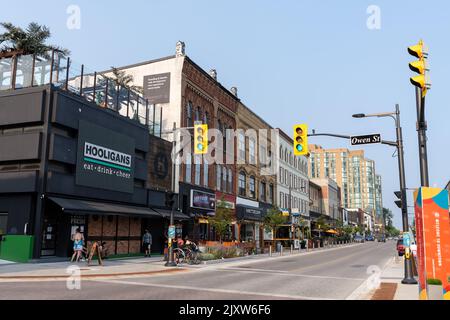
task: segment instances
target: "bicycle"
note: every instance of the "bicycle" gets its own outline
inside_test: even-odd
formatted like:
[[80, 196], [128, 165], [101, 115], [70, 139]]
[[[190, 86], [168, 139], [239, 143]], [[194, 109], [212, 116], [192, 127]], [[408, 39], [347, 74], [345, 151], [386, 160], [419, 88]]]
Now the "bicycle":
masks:
[[186, 262], [190, 264], [199, 264], [200, 262], [198, 258], [198, 246], [193, 242], [191, 242], [187, 245], [190, 246], [185, 248], [186, 253], [185, 251]]
[[180, 264], [184, 263], [185, 259], [186, 259], [186, 255], [184, 251], [182, 249], [178, 248], [174, 248], [173, 251], [174, 257], [175, 255], [175, 260], [176, 264]]

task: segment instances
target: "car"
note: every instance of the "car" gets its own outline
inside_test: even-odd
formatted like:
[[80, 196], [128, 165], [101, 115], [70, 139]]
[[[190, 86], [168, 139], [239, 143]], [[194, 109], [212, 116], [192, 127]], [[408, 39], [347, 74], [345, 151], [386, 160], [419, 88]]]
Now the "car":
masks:
[[373, 235], [369, 235], [367, 236], [366, 236], [365, 240], [368, 241], [375, 241], [375, 239]]
[[356, 242], [363, 243], [364, 241], [364, 237], [363, 237], [360, 235], [356, 235], [353, 240]]
[[396, 244], [397, 251], [399, 256], [403, 256], [405, 252], [405, 247], [403, 243], [403, 239], [398, 239], [397, 242], [397, 246]]

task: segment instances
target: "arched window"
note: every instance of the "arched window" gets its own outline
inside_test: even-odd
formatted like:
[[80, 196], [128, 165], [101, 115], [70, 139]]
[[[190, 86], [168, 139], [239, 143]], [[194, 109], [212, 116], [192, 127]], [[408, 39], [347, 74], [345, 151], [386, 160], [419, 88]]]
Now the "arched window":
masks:
[[188, 101], [188, 103], [186, 107], [186, 118], [187, 120], [186, 124], [188, 127], [192, 127], [193, 125], [193, 111], [192, 102], [190, 101]]
[[221, 189], [221, 167], [222, 166], [218, 165], [216, 167], [216, 189], [220, 191]]
[[225, 193], [227, 190], [227, 169], [226, 167], [222, 167], [222, 189]]
[[195, 121], [201, 121], [201, 112], [200, 107], [198, 107], [196, 108], [195, 117]]
[[246, 174], [244, 172], [240, 172], [239, 175], [239, 180], [238, 185], [239, 191], [239, 195], [244, 196], [246, 196]]
[[228, 171], [228, 176], [229, 192], [232, 193], [233, 191], [233, 177], [231, 168], [229, 168]]
[[256, 197], [256, 181], [254, 176], [250, 176], [249, 181], [249, 191], [251, 199]]

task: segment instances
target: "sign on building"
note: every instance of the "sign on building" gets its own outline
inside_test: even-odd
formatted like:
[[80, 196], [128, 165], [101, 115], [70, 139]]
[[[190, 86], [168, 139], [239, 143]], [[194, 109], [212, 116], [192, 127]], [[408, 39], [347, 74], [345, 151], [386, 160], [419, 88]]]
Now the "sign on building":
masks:
[[149, 100], [149, 104], [166, 103], [170, 102], [170, 72], [168, 73], [164, 73], [144, 76], [143, 89], [144, 97]]
[[194, 208], [210, 210], [215, 210], [216, 199], [215, 194], [205, 192], [197, 190], [191, 190], [191, 207]]
[[128, 193], [133, 193], [134, 189], [134, 158], [135, 142], [132, 138], [82, 120], [80, 120], [79, 125], [76, 176], [76, 184], [84, 186]]

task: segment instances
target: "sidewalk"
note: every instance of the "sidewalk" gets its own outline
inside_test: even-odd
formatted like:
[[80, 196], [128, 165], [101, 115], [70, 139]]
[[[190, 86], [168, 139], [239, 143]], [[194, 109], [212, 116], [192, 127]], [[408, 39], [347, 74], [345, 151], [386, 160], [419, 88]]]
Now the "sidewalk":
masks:
[[66, 280], [73, 272], [71, 267], [76, 266], [80, 268], [81, 277], [86, 279], [102, 277], [128, 277], [172, 273], [186, 271], [187, 269], [178, 267], [176, 268], [168, 268], [164, 266], [163, 256], [149, 258], [138, 258], [115, 260], [104, 259], [103, 266], [98, 265], [97, 260], [93, 260], [89, 266], [84, 262], [73, 263], [69, 261], [63, 262], [35, 263], [31, 264], [20, 264], [22, 263], [0, 265], [0, 282], [37, 281]]
[[91, 261], [91, 266], [87, 266], [87, 262], [71, 263], [70, 261], [56, 262], [22, 263], [0, 264], [0, 282], [35, 281], [58, 281], [65, 280], [73, 273], [69, 267], [77, 265], [80, 269], [81, 277], [85, 279], [104, 278], [111, 278], [136, 277], [150, 275], [161, 275], [180, 272], [186, 272], [190, 270], [220, 263], [239, 263], [247, 261], [251, 262], [259, 260], [268, 259], [285, 258], [294, 255], [312, 254], [316, 252], [337, 249], [360, 244], [351, 243], [350, 244], [340, 245], [314, 249], [295, 251], [291, 254], [289, 249], [282, 254], [278, 253], [273, 253], [271, 257], [267, 254], [252, 255], [243, 257], [215, 260], [205, 261], [201, 264], [197, 265], [192, 265], [182, 264], [176, 267], [169, 268], [164, 266], [165, 262], [163, 256], [148, 258], [104, 259], [104, 266], [99, 266], [97, 260]]
[[406, 285], [401, 283], [404, 273], [404, 264], [403, 257], [394, 256], [390, 262], [382, 272], [380, 277], [381, 283], [380, 288], [371, 293], [371, 300], [419, 300], [418, 285]]

